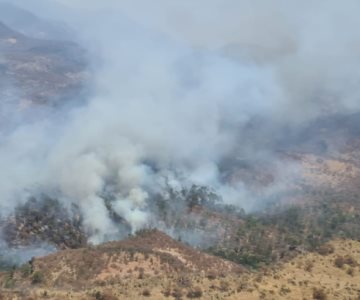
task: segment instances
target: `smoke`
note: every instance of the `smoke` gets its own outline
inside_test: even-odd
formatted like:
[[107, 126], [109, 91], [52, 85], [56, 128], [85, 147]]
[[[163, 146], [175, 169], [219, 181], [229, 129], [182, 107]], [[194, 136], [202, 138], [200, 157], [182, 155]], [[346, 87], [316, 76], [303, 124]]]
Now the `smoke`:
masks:
[[[110, 217], [106, 195], [111, 195], [110, 208], [128, 223], [134, 231], [154, 222], [148, 208], [154, 195], [163, 194], [169, 184], [174, 188], [188, 187], [193, 184], [211, 186], [225, 202], [248, 208], [259, 202], [243, 182], [231, 183], [224, 180], [223, 161], [227, 159], [234, 162], [239, 158], [254, 161], [274, 160], [277, 140], [283, 138], [284, 128], [297, 129], [320, 117], [337, 113], [353, 113], [359, 111], [360, 41], [358, 12], [360, 5], [357, 1], [327, 1], [292, 3], [288, 1], [221, 1], [215, 0], [181, 1], [62, 1], [56, 4], [59, 10], [51, 9], [47, 15], [68, 23], [76, 30], [81, 44], [87, 48], [93, 59], [91, 69], [95, 71], [94, 92], [84, 105], [22, 123], [5, 132], [0, 140], [0, 211], [5, 216], [31, 195], [42, 193], [54, 195], [65, 204], [76, 203], [83, 213], [84, 225], [94, 243], [118, 235], [120, 230]], [[279, 180], [268, 192], [281, 189], [285, 182], [280, 180], [297, 169], [292, 166], [280, 166]], [[37, 13], [41, 15], [52, 3], [36, 1]], [[254, 131], [249, 129], [253, 124], [257, 124]], [[21, 5], [30, 6], [29, 1]]]
[[1, 270], [14, 268], [12, 266], [20, 265], [29, 261], [34, 257], [43, 256], [47, 255], [55, 251], [55, 247], [44, 243], [42, 244], [35, 244], [30, 246], [15, 248], [11, 248], [0, 238], [0, 266]]

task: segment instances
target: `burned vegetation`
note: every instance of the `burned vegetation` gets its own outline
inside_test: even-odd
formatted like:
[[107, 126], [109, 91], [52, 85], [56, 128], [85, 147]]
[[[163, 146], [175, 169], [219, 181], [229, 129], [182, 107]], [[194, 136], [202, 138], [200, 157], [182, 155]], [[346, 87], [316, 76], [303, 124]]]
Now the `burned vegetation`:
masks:
[[70, 210], [61, 205], [59, 201], [46, 197], [39, 200], [32, 198], [23, 205], [18, 207], [15, 211], [15, 215], [3, 221], [2, 226], [3, 235], [4, 239], [10, 247], [19, 247], [36, 244], [46, 243], [50, 244], [59, 249], [78, 248], [86, 245], [87, 239], [81, 224], [81, 216], [76, 206], [72, 206]]

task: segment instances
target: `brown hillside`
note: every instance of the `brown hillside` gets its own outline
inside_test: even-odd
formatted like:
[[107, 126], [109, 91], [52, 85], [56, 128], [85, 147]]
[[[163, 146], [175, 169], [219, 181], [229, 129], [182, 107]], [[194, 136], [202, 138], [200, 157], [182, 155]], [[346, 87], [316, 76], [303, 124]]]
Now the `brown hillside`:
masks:
[[[218, 299], [249, 300], [266, 299], [271, 300], [282, 299], [307, 300], [316, 299], [360, 299], [360, 242], [348, 240], [336, 240], [322, 247], [318, 253], [304, 253], [276, 268], [269, 268], [250, 273], [237, 274], [230, 271], [240, 270], [232, 265], [209, 256], [203, 256], [219, 266], [219, 271], [229, 270], [229, 272], [221, 274], [213, 272], [174, 272], [161, 270], [161, 266], [173, 271], [178, 267], [186, 270], [188, 262], [196, 270], [208, 268], [196, 262], [203, 254], [187, 248], [156, 230], [123, 242], [111, 243], [85, 250], [68, 250], [43, 258], [34, 260], [34, 269], [32, 274], [26, 274], [24, 267], [13, 274], [9, 273], [2, 276], [3, 288], [7, 283], [8, 287], [0, 291], [1, 299], [70, 299], [80, 300], [160, 299]], [[162, 252], [155, 249], [161, 241], [165, 243], [164, 249], [172, 249], [166, 261], [161, 261]], [[59, 281], [54, 288], [54, 279], [65, 275], [73, 277], [73, 281], [67, 280], [67, 286]], [[149, 257], [145, 259], [147, 251], [141, 250], [134, 252], [132, 261], [130, 257], [133, 248], [140, 245], [149, 250]], [[150, 273], [151, 268], [160, 272], [156, 277]], [[87, 283], [85, 273], [92, 274]], [[146, 246], [140, 241], [149, 242]], [[113, 277], [107, 277], [111, 272]], [[100, 280], [102, 276], [107, 279]], [[175, 251], [180, 251], [175, 256]], [[83, 262], [86, 256], [87, 262]], [[120, 275], [117, 281], [116, 275]]]
[[110, 283], [114, 284], [130, 278], [141, 278], [151, 276], [168, 276], [185, 273], [190, 274], [196, 273], [203, 274], [212, 273], [217, 274], [238, 273], [245, 270], [241, 267], [235, 264], [201, 252], [172, 239], [162, 232], [155, 230], [148, 230], [121, 242], [110, 242], [99, 246], [79, 249], [62, 251], [45, 257], [33, 259], [29, 264], [24, 266], [14, 274], [14, 280], [22, 286], [31, 286], [34, 282], [34, 274], [40, 278], [39, 284], [48, 287], [81, 289]]

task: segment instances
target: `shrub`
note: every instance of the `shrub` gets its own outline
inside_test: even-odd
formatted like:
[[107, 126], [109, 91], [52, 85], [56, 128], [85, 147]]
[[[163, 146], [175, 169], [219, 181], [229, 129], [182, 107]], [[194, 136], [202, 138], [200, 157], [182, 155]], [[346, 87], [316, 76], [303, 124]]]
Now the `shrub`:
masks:
[[8, 276], [5, 278], [4, 287], [4, 288], [8, 288], [9, 289], [14, 288], [15, 284], [15, 281], [13, 277], [12, 276]]
[[171, 294], [173, 298], [174, 297], [176, 299], [181, 299], [183, 295], [182, 289], [177, 287], [175, 288], [174, 288]]
[[102, 296], [102, 299], [105, 300], [118, 300], [118, 297], [114, 296], [111, 292], [104, 292]]
[[336, 258], [334, 262], [334, 265], [339, 268], [342, 268], [344, 266], [345, 262], [345, 260], [343, 256], [340, 256], [336, 257]]
[[304, 270], [308, 272], [311, 272], [314, 266], [314, 263], [313, 262], [308, 260], [308, 261], [305, 262], [305, 265]]
[[181, 276], [177, 279], [178, 286], [179, 285], [183, 287], [190, 287], [192, 284], [191, 279], [183, 275]]
[[187, 297], [190, 298], [201, 298], [203, 293], [200, 287], [195, 287], [191, 289], [190, 289], [187, 294]]
[[25, 264], [20, 267], [20, 271], [23, 278], [29, 277], [30, 276], [32, 272], [32, 268], [30, 264], [28, 263]]
[[344, 263], [352, 267], [356, 267], [358, 264], [357, 262], [352, 256], [348, 255], [344, 258]]
[[237, 292], [239, 292], [243, 291], [247, 289], [248, 285], [246, 282], [242, 282], [242, 284], [241, 282], [237, 288]]
[[100, 291], [96, 291], [94, 295], [95, 299], [98, 300], [103, 300], [103, 296], [101, 292]]
[[211, 271], [207, 274], [207, 278], [210, 280], [212, 280], [216, 279], [217, 275], [215, 271]]
[[151, 293], [149, 289], [145, 289], [144, 291], [143, 289], [142, 295], [146, 297], [152, 296], [151, 295]]
[[325, 290], [315, 288], [313, 291], [313, 299], [318, 300], [326, 300], [327, 298], [327, 296], [325, 292], [323, 291]]
[[335, 249], [333, 248], [335, 247], [330, 244], [325, 244], [318, 247], [317, 251], [319, 254], [324, 256], [334, 253]]
[[172, 288], [169, 287], [165, 288], [162, 292], [165, 297], [169, 297], [171, 294], [171, 289]]
[[281, 295], [285, 295], [291, 292], [290, 288], [286, 287], [288, 286], [283, 285], [282, 287], [281, 285], [280, 293]]
[[230, 286], [229, 282], [223, 280], [223, 281], [220, 282], [220, 288], [219, 286], [220, 291], [224, 292], [228, 291]]
[[140, 270], [139, 274], [138, 275], [138, 279], [144, 279], [145, 275], [143, 270]]
[[38, 271], [34, 272], [36, 273], [33, 273], [31, 280], [32, 284], [39, 284], [43, 283], [44, 279], [44, 274], [42, 272]]
[[351, 276], [354, 276], [354, 270], [351, 266], [347, 271], [347, 274]]

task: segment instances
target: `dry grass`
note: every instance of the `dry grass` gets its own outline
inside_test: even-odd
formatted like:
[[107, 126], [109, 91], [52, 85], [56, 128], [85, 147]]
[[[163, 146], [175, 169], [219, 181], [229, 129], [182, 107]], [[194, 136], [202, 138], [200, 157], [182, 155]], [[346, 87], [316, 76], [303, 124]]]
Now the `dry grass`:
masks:
[[[245, 272], [239, 275], [235, 272], [214, 272], [214, 270], [204, 271], [194, 262], [176, 260], [176, 264], [183, 264], [182, 272], [176, 267], [171, 266], [172, 260], [167, 257], [170, 253], [151, 251], [151, 247], [160, 246], [155, 242], [147, 248], [149, 252], [142, 251], [133, 253], [129, 250], [139, 242], [138, 238], [133, 238], [126, 252], [124, 243], [120, 243], [121, 247], [116, 250], [116, 244], [112, 243], [97, 248], [74, 251], [68, 251], [39, 260], [35, 264], [37, 269], [41, 264], [45, 282], [34, 285], [30, 282], [31, 278], [24, 278], [15, 272], [16, 287], [11, 291], [3, 289], [2, 294], [4, 299], [26, 299], [25, 295], [29, 295], [34, 299], [80, 299], [84, 300], [109, 299], [226, 299], [240, 300], [265, 299], [356, 299], [360, 286], [359, 266], [357, 262], [360, 258], [360, 242], [338, 240], [331, 243], [334, 252], [326, 255], [315, 253], [304, 253], [275, 269], [264, 269], [253, 273]], [[72, 255], [91, 265], [92, 277], [89, 272], [81, 276], [77, 272], [75, 267], [70, 268], [70, 264], [74, 262]], [[53, 281], [61, 276], [60, 268], [54, 268], [58, 262], [62, 263], [62, 271], [74, 280], [71, 285], [69, 281]], [[190, 254], [186, 254], [190, 249], [181, 250], [183, 246], [171, 249], [171, 253], [188, 258]], [[163, 241], [165, 245], [175, 247], [176, 243], [160, 234], [159, 239]], [[334, 262], [341, 256], [343, 263], [343, 268], [337, 267]], [[162, 269], [164, 265], [168, 267], [167, 271], [160, 271], [156, 276], [152, 268]], [[98, 274], [109, 274], [100, 281]], [[87, 285], [81, 278], [87, 278], [91, 284]], [[190, 269], [189, 265], [200, 268]], [[158, 257], [165, 254], [166, 259]], [[105, 273], [103, 266], [107, 268]]]

